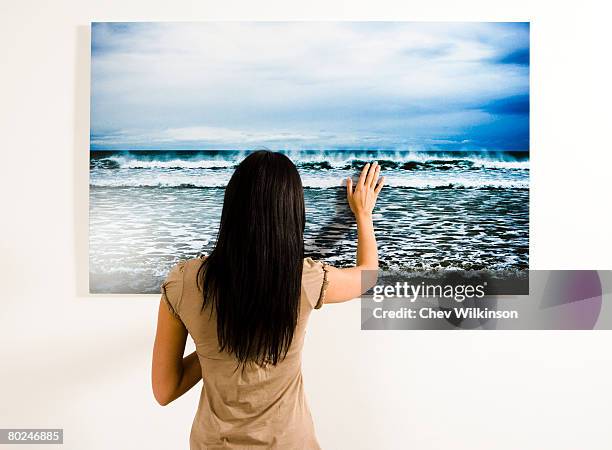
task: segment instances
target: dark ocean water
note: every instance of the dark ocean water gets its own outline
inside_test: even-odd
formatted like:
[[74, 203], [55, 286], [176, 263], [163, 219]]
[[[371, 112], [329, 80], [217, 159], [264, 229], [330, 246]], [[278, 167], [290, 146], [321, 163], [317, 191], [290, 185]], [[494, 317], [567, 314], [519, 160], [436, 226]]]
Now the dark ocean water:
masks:
[[[356, 245], [356, 228], [346, 202], [342, 179], [356, 174], [366, 161], [378, 160], [383, 169], [388, 183], [379, 198], [374, 217], [381, 268], [400, 271], [443, 270], [486, 270], [510, 273], [528, 269], [529, 191], [529, 153], [515, 152], [480, 153], [474, 152], [402, 152], [303, 151], [288, 153], [300, 171], [305, 189], [307, 224], [305, 236], [307, 254], [338, 266], [348, 265], [354, 261]], [[102, 293], [156, 293], [168, 270], [178, 259], [190, 258], [209, 251], [214, 245], [223, 199], [223, 190], [236, 165], [247, 153], [231, 151], [91, 151], [90, 170], [90, 291]]]

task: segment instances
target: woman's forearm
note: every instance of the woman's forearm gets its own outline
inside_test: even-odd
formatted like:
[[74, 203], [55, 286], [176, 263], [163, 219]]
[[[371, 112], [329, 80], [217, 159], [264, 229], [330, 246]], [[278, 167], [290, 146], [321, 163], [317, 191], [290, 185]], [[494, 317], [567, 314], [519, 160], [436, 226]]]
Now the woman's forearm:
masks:
[[370, 269], [374, 270], [378, 268], [378, 258], [377, 245], [374, 232], [372, 217], [371, 213], [362, 213], [356, 216], [357, 226], [357, 266], [364, 269]]
[[376, 284], [378, 275], [378, 255], [372, 216], [372, 212], [379, 194], [384, 184], [384, 177], [379, 179], [380, 167], [375, 161], [372, 165], [365, 164], [354, 190], [352, 177], [347, 178], [346, 188], [348, 202], [351, 210], [354, 214], [357, 224], [357, 245], [356, 266], [346, 268], [337, 268], [328, 266], [327, 271], [328, 283], [326, 292], [325, 303], [332, 303], [345, 301], [358, 297]]
[[190, 389], [202, 379], [201, 367], [196, 351], [183, 358], [182, 371], [178, 382], [170, 401], [172, 401], [181, 396]]

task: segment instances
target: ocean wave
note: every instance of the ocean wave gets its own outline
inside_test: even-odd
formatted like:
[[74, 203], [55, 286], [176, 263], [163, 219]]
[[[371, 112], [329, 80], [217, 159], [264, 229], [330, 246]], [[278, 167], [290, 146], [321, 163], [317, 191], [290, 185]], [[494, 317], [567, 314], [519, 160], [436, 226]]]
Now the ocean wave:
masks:
[[[441, 171], [457, 169], [468, 170], [490, 169], [515, 170], [529, 170], [529, 159], [517, 159], [503, 153], [487, 154], [468, 153], [452, 154], [438, 154], [411, 152], [403, 152], [375, 154], [366, 154], [355, 152], [285, 152], [294, 162], [298, 168], [305, 170], [332, 170], [336, 169], [355, 170], [362, 168], [365, 163], [377, 160], [383, 170], [404, 170], [413, 171], [428, 170]], [[200, 153], [182, 155], [166, 154], [161, 152], [158, 156], [149, 154], [141, 155], [131, 153], [127, 155], [111, 155], [103, 157], [91, 158], [90, 169], [210, 169], [232, 169], [241, 161], [245, 154], [233, 152], [224, 155], [217, 152], [213, 156]]]
[[118, 156], [120, 157], [113, 157], [91, 160], [90, 168], [107, 169], [224, 169], [236, 167], [236, 163], [228, 160], [218, 159], [176, 159], [160, 160], [150, 159], [130, 158]]
[[[460, 169], [467, 170], [492, 169], [515, 170], [529, 170], [529, 161], [511, 161], [491, 160], [479, 158], [467, 159], [457, 159], [413, 159], [381, 160], [377, 161], [382, 170], [394, 169], [411, 171], [424, 170], [442, 170], [440, 171]], [[342, 169], [361, 169], [365, 163], [370, 162], [365, 160], [352, 160], [351, 162], [344, 165]]]

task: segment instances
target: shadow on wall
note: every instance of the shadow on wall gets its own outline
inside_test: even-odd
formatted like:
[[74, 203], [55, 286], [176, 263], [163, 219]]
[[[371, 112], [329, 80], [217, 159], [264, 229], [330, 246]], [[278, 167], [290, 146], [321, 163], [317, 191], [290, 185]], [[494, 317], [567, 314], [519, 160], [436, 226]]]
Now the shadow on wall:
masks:
[[90, 38], [91, 34], [89, 26], [76, 26], [76, 42], [74, 62], [74, 115], [73, 124], [74, 128], [73, 145], [73, 180], [74, 186], [73, 208], [74, 244], [76, 288], [76, 297], [93, 297], [89, 293], [88, 269], [89, 265], [88, 254], [89, 188], [89, 139], [90, 117]]
[[[317, 248], [335, 249], [342, 241], [347, 240], [347, 236], [355, 222], [351, 211], [347, 201], [346, 190], [346, 181], [344, 181], [342, 186], [333, 191], [333, 207], [331, 209], [333, 213], [327, 222], [323, 225], [312, 239], [312, 244]], [[360, 171], [357, 171], [353, 176], [354, 181], [358, 178]]]

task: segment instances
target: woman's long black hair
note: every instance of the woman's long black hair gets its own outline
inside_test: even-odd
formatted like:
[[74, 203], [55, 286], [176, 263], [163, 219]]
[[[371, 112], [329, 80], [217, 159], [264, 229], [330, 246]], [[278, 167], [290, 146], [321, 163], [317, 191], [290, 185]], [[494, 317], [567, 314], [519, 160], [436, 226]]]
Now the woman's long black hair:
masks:
[[203, 307], [211, 305], [211, 314], [216, 312], [217, 332], [220, 350], [232, 353], [243, 366], [250, 362], [275, 365], [285, 357], [292, 341], [299, 314], [304, 249], [303, 238], [305, 219], [304, 194], [299, 172], [289, 158], [283, 154], [267, 151], [256, 151], [244, 159], [238, 166], [227, 185], [218, 235], [215, 248], [205, 260], [198, 272], [198, 280], [202, 283]]

